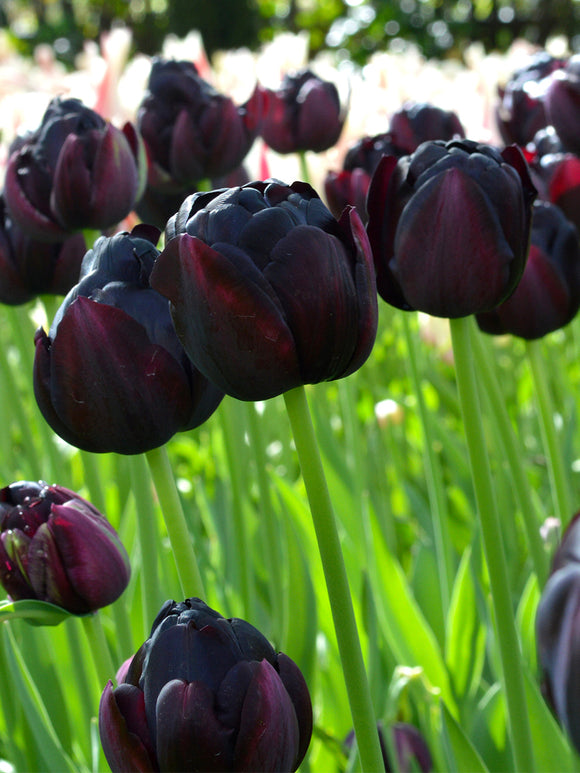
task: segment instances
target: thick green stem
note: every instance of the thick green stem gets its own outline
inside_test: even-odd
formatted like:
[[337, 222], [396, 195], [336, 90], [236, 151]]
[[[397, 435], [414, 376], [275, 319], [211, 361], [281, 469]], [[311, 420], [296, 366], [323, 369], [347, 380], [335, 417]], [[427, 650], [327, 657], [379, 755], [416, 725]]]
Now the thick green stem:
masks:
[[175, 561], [183, 595], [187, 598], [196, 596], [205, 599], [204, 587], [182, 505], [172, 471], [166, 448], [164, 446], [147, 452], [146, 456], [151, 472], [165, 522]]
[[547, 577], [549, 560], [541, 537], [536, 509], [532, 500], [530, 485], [522, 461], [522, 457], [499, 384], [493, 362], [480, 334], [472, 327], [472, 343], [475, 356], [481, 365], [477, 370], [491, 408], [490, 419], [494, 420], [497, 430], [502, 442], [512, 478], [514, 494], [522, 515], [529, 550], [534, 568], [540, 587], [542, 587]]
[[375, 717], [358, 634], [350, 590], [332, 505], [320, 457], [304, 388], [300, 387], [286, 393], [284, 397], [291, 425], [309, 502], [326, 582], [343, 671], [362, 767], [367, 773], [384, 770]]
[[553, 495], [556, 514], [563, 528], [567, 525], [573, 514], [571, 507], [568, 480], [566, 475], [561, 447], [555, 431], [554, 416], [554, 410], [546, 376], [546, 360], [542, 357], [541, 346], [541, 341], [526, 341], [526, 351], [531, 369], [540, 415], [540, 426], [547, 459], [549, 477]]
[[533, 773], [535, 766], [528, 711], [526, 701], [520, 649], [515, 626], [506, 560], [495, 494], [493, 488], [487, 450], [481, 416], [478, 390], [470, 341], [470, 318], [450, 320], [457, 383], [466, 437], [484, 550], [489, 574], [497, 637], [500, 653], [513, 752], [517, 770]]
[[414, 333], [410, 328], [409, 315], [405, 314], [403, 318], [403, 323], [411, 373], [413, 383], [424, 436], [424, 445], [425, 473], [429, 502], [433, 525], [433, 534], [439, 581], [439, 588], [443, 611], [445, 616], [449, 607], [450, 591], [453, 582], [454, 572], [451, 557], [451, 543], [447, 526], [447, 511], [444, 491], [439, 484], [439, 479], [436, 473], [436, 466], [438, 462], [435, 456], [431, 428], [431, 418], [426, 408], [417, 360], [417, 353]]
[[309, 184], [311, 183], [311, 180], [306, 155], [306, 151], [299, 151], [298, 154], [300, 166], [301, 180]]

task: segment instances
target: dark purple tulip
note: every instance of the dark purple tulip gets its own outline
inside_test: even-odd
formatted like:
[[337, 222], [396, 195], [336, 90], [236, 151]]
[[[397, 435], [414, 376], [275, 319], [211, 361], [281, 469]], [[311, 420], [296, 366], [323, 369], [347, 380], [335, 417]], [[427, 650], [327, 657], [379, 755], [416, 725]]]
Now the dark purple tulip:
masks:
[[30, 237], [27, 231], [13, 222], [5, 205], [4, 198], [0, 194], [0, 303], [15, 305], [23, 304], [36, 297], [43, 294], [65, 295], [78, 280], [82, 260], [86, 251], [85, 239], [82, 233], [71, 235], [63, 242], [41, 242]]
[[485, 332], [493, 334], [509, 333], [530, 340], [540, 338], [568, 324], [575, 316], [580, 306], [580, 249], [577, 229], [564, 215], [559, 208], [546, 202], [536, 201], [533, 208], [530, 250], [523, 275], [513, 294], [504, 302], [491, 311], [477, 315], [478, 326]]
[[78, 100], [54, 98], [46, 110], [40, 128], [16, 145], [8, 160], [5, 185], [5, 198], [12, 217], [30, 236], [42, 241], [62, 241], [73, 231], [84, 229], [104, 230], [117, 224], [130, 212], [141, 195], [145, 186], [146, 161], [143, 143], [132, 125], [127, 123], [122, 130], [113, 126]]
[[423, 143], [412, 156], [383, 158], [373, 176], [367, 202], [369, 217], [367, 229], [373, 251], [379, 293], [386, 302], [405, 310], [418, 310], [437, 316], [455, 318], [490, 310], [509, 297], [523, 273], [529, 245], [532, 203], [536, 192], [531, 182], [525, 158], [516, 146], [506, 148], [501, 154], [494, 148], [467, 140], [447, 142], [437, 141]]
[[166, 230], [166, 246], [156, 263], [151, 279], [152, 286], [169, 299], [175, 326], [189, 356], [202, 373], [229, 394], [243, 400], [264, 400], [303, 384], [341, 378], [357, 370], [369, 356], [376, 335], [377, 300], [370, 248], [362, 223], [353, 208], [345, 211], [337, 223], [310, 185], [298, 182], [288, 186], [274, 179], [230, 189], [197, 194], [187, 199]]
[[580, 121], [580, 56], [576, 55], [569, 59], [564, 69], [556, 70], [551, 77], [544, 96], [544, 101], [548, 122], [553, 125], [566, 150], [576, 154], [580, 154], [580, 139], [578, 129]]
[[105, 756], [114, 773], [128, 770], [151, 771], [235, 771], [294, 772], [306, 754], [312, 733], [312, 708], [307, 685], [297, 665], [283, 653], [276, 653], [265, 637], [249, 623], [236, 618], [225, 619], [199, 599], [192, 598], [180, 603], [166, 602], [153, 624], [151, 635], [136, 654], [117, 689], [109, 682], [102, 695], [99, 712], [99, 728]]
[[239, 108], [230, 98], [219, 93], [208, 83], [200, 77], [193, 62], [154, 58], [146, 94], [139, 108], [137, 122], [147, 147], [149, 163], [148, 184], [153, 189], [167, 193], [183, 192], [183, 198], [192, 191], [190, 187], [203, 179], [226, 175], [240, 165], [253, 143], [258, 131], [261, 114], [261, 97], [257, 88], [247, 103]]
[[576, 749], [580, 753], [580, 693], [578, 689], [580, 682], [580, 514], [577, 514], [569, 524], [553, 560], [552, 572], [544, 588], [536, 613], [536, 635], [538, 658], [543, 674], [542, 690], [547, 701], [570, 737]]
[[80, 448], [94, 452], [140, 453], [162, 445], [177, 432], [191, 429], [203, 423], [216, 408], [224, 395], [195, 369], [185, 354], [174, 331], [167, 301], [149, 286], [149, 275], [159, 252], [155, 246], [160, 233], [151, 226], [140, 225], [131, 232], [98, 239], [83, 261], [79, 283], [70, 291], [56, 315], [48, 335], [40, 328], [35, 338], [34, 390], [39, 407], [47, 423], [66, 441]]
[[550, 74], [564, 67], [567, 62], [563, 59], [554, 57], [544, 51], [531, 57], [527, 64], [515, 72], [505, 87], [498, 89], [500, 100], [496, 110], [497, 125], [504, 143], [525, 146], [532, 140], [537, 132], [548, 125], [549, 121], [546, 115], [544, 103], [544, 93], [547, 87]]
[[541, 199], [548, 201], [558, 206], [569, 220], [580, 230], [580, 158], [573, 153], [565, 152], [557, 152], [543, 155], [536, 160], [533, 160], [530, 166], [533, 180]]
[[379, 162], [383, 155], [393, 155], [400, 157], [407, 153], [394, 144], [392, 135], [388, 133], [383, 133], [372, 137], [364, 137], [353, 144], [346, 153], [343, 164], [343, 170], [339, 172], [328, 172], [324, 183], [326, 199], [330, 210], [335, 217], [339, 218], [345, 206], [350, 205], [355, 207], [363, 223], [367, 222], [366, 199], [371, 178]]
[[465, 131], [456, 113], [452, 111], [447, 111], [428, 103], [421, 103], [409, 102], [404, 104], [400, 110], [394, 113], [390, 120], [389, 129], [394, 145], [408, 153], [412, 153], [424, 142], [434, 140], [448, 141], [465, 137]]
[[321, 152], [334, 146], [340, 137], [346, 115], [341, 106], [338, 91], [334, 84], [323, 80], [307, 68], [295, 73], [287, 74], [277, 90], [263, 89], [264, 105], [264, 113], [260, 134], [268, 146], [278, 153], [285, 154], [301, 151]]
[[[434, 769], [430, 751], [425, 740], [416, 727], [408, 723], [396, 722], [389, 727], [395, 752], [397, 756], [397, 763], [396, 770], [400, 773], [412, 773], [412, 771], [420, 771], [424, 773], [429, 773]], [[386, 773], [391, 773], [393, 767], [390, 761], [385, 740], [385, 728], [379, 722], [378, 731], [382, 755]], [[345, 749], [349, 752], [355, 738], [354, 730], [345, 739]]]
[[57, 605], [74, 614], [87, 614], [112, 603], [123, 593], [129, 581], [130, 567], [128, 556], [116, 532], [103, 515], [91, 504], [66, 488], [41, 482], [20, 481], [0, 490], [0, 581], [12, 600], [37, 599]]

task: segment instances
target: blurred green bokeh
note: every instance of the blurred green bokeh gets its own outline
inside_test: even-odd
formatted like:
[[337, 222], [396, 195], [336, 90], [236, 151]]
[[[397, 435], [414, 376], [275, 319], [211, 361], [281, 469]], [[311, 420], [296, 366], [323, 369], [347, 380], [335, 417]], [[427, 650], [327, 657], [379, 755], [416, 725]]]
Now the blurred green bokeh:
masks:
[[407, 41], [416, 43], [426, 57], [460, 57], [470, 42], [480, 41], [487, 50], [506, 50], [515, 38], [522, 38], [542, 46], [554, 35], [564, 35], [573, 51], [580, 48], [580, 3], [575, 0], [381, 0], [0, 0], [0, 24], [8, 28], [22, 54], [30, 54], [39, 42], [54, 44], [59, 58], [71, 67], [84, 39], [93, 39], [116, 23], [124, 23], [132, 29], [135, 49], [147, 54], [157, 53], [168, 33], [183, 37], [194, 28], [200, 31], [209, 55], [219, 49], [230, 49], [245, 46], [254, 49], [281, 31], [307, 30], [310, 34], [310, 53], [314, 55], [325, 48], [337, 50], [341, 56], [363, 64], [370, 54]]

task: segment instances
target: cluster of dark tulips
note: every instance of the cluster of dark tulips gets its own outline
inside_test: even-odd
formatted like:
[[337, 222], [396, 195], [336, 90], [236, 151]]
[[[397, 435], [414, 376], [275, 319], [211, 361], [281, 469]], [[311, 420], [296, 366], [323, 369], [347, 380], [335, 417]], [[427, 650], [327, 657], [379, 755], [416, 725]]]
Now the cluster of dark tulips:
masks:
[[[362, 366], [372, 351], [378, 324], [378, 296], [395, 307], [453, 319], [474, 315], [482, 331], [536, 339], [569, 323], [580, 307], [580, 261], [578, 237], [580, 62], [540, 55], [499, 94], [498, 123], [507, 146], [500, 148], [467, 139], [457, 115], [427, 104], [405, 104], [382, 135], [362, 138], [346, 154], [343, 171], [329, 173], [324, 186], [327, 205], [307, 182], [248, 181], [242, 163], [257, 136], [279, 153], [327, 150], [337, 142], [346, 116], [335, 87], [307, 71], [287, 76], [277, 92], [258, 87], [245, 105], [239, 107], [204, 81], [191, 63], [156, 59], [135, 124], [118, 129], [75, 99], [53, 99], [38, 129], [19, 138], [11, 145], [0, 212], [0, 301], [17, 305], [43, 294], [66, 295], [48, 330], [35, 333], [34, 392], [42, 415], [60, 438], [85, 451], [137, 454], [162, 446], [176, 433], [199, 427], [218, 407], [225, 393], [244, 401], [265, 400], [300, 386], [346, 377]], [[297, 666], [244, 620], [224, 619], [195, 597], [163, 606], [145, 643], [105, 689], [100, 706], [100, 735], [112, 770], [296, 770], [307, 751], [312, 731], [312, 709], [306, 684]], [[0, 579], [11, 599], [41, 599], [82, 615], [110, 603], [121, 594], [129, 579], [129, 560], [114, 530], [93, 506], [59, 486], [21, 482], [0, 491]], [[580, 722], [574, 698], [579, 561], [575, 521], [561, 546], [538, 613], [539, 648], [548, 700], [580, 749]], [[409, 741], [421, 770], [430, 769], [429, 752]], [[127, 231], [117, 226], [133, 213], [142, 221]], [[92, 245], [86, 243], [90, 229], [101, 234]]]

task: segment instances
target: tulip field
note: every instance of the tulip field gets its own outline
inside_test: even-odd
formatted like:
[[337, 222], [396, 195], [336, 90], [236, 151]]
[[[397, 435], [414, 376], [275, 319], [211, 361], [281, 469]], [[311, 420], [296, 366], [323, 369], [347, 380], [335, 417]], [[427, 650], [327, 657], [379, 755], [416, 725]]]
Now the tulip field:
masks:
[[461, 66], [424, 60], [413, 48], [373, 55], [365, 68], [344, 68], [324, 55], [309, 63], [303, 39], [282, 37], [259, 53], [219, 52], [208, 62], [199, 36], [169, 41], [156, 59], [129, 53], [130, 33], [119, 29], [87, 49], [75, 72], [65, 72], [45, 49], [29, 64], [0, 46], [0, 426], [0, 773], [142, 771], [380, 772], [575, 773], [580, 767], [580, 533], [580, 321], [580, 265], [577, 127], [580, 62], [566, 50], [536, 51], [520, 42], [502, 57], [472, 49]]

